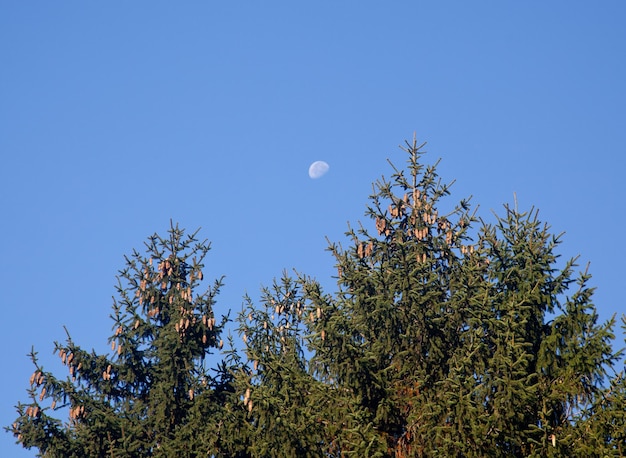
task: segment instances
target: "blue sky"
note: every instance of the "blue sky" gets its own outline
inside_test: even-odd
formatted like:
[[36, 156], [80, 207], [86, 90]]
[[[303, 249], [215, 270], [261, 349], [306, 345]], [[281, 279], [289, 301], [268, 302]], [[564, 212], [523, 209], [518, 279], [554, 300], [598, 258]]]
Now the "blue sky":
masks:
[[[555, 233], [566, 232], [560, 250], [564, 257], [580, 254], [583, 265], [590, 261], [597, 306], [603, 319], [625, 310], [621, 287], [625, 251], [621, 233], [625, 224], [626, 76], [626, 6], [622, 1], [484, 2], [347, 1], [341, 2], [106, 2], [16, 2], [0, 1], [0, 152], [2, 160], [0, 187], [3, 294], [2, 366], [5, 370], [0, 397], [0, 424], [13, 422], [15, 402], [27, 399], [25, 391], [32, 368], [26, 355], [34, 344], [46, 369], [58, 367], [52, 341], [65, 339], [64, 325], [78, 344], [106, 353], [112, 323], [109, 318], [117, 270], [123, 267], [123, 257], [154, 232], [164, 233], [172, 220], [212, 241], [206, 277], [227, 276], [217, 310], [240, 310], [244, 292], [256, 298], [259, 288], [293, 267], [332, 285], [333, 259], [325, 250], [325, 237], [341, 242], [348, 223], [362, 220], [372, 181], [391, 172], [386, 159], [402, 167], [406, 156], [396, 147], [416, 134], [418, 141], [427, 141], [428, 163], [442, 158], [438, 171], [445, 181], [456, 179], [450, 203], [471, 195], [486, 218], [517, 196], [521, 209], [536, 206]], [[12, 435], [0, 433], [0, 456], [34, 456], [13, 445]], [[330, 163], [330, 172], [316, 181], [307, 177], [308, 165], [318, 159]]]

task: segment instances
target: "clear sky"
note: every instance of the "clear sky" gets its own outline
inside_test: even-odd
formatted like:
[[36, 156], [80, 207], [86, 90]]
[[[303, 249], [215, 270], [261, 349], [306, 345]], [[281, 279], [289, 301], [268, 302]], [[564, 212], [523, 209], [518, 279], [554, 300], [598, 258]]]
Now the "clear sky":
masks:
[[[517, 197], [522, 210], [535, 205], [556, 233], [566, 231], [560, 251], [565, 257], [580, 254], [582, 266], [590, 261], [597, 306], [603, 319], [623, 310], [625, 200], [626, 102], [626, 5], [623, 1], [429, 2], [406, 1], [226, 2], [197, 1], [69, 2], [0, 1], [0, 186], [2, 262], [2, 380], [0, 422], [4, 427], [15, 419], [14, 403], [24, 400], [32, 367], [26, 355], [34, 344], [46, 369], [59, 366], [52, 353], [54, 340], [64, 340], [66, 325], [77, 344], [106, 353], [116, 273], [132, 248], [142, 249], [146, 236], [169, 229], [170, 219], [212, 241], [206, 277], [227, 276], [217, 310], [238, 312], [245, 292], [253, 297], [285, 269], [297, 269], [330, 284], [334, 261], [326, 250], [325, 236], [340, 242], [348, 224], [362, 218], [373, 181], [391, 172], [386, 158], [403, 167], [406, 156], [396, 146], [413, 137], [428, 142], [427, 162], [442, 160], [438, 171], [445, 181], [457, 180], [449, 203], [471, 195], [485, 217]], [[34, 456], [13, 445], [12, 435], [1, 432], [0, 456]], [[317, 180], [309, 179], [308, 166], [317, 159], [330, 163], [329, 173]]]

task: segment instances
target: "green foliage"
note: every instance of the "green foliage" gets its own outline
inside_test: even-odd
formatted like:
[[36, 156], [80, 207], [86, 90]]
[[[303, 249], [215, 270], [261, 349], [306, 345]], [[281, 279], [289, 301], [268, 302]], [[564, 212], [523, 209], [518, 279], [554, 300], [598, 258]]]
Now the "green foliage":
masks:
[[246, 347], [246, 355], [251, 367], [247, 367], [247, 371], [240, 379], [240, 392], [244, 392], [243, 402], [249, 412], [246, 432], [250, 438], [252, 456], [291, 457], [321, 456], [324, 442], [322, 418], [319, 414], [319, 406], [329, 401], [325, 386], [311, 376], [303, 346], [303, 334], [306, 330], [303, 320], [304, 304], [297, 285], [285, 275], [281, 283], [275, 283], [272, 289], [263, 290], [262, 308], [255, 308], [250, 299], [246, 300], [246, 306], [238, 318], [240, 331]]
[[[150, 237], [146, 257], [134, 252], [121, 276], [113, 312], [112, 356], [85, 352], [70, 339], [54, 348], [71, 373], [67, 380], [58, 379], [41, 367], [34, 351], [31, 356], [36, 368], [30, 383], [30, 403], [18, 405], [19, 418], [10, 429], [24, 447], [36, 447], [43, 456], [107, 456], [412, 457], [482, 457], [623, 456], [626, 452], [626, 384], [624, 373], [612, 374], [621, 353], [612, 349], [614, 319], [599, 324], [588, 271], [576, 272], [576, 259], [561, 262], [556, 251], [561, 241], [532, 209], [525, 213], [510, 205], [490, 224], [477, 217], [468, 200], [449, 205], [450, 185], [442, 184], [434, 166], [422, 166], [423, 145], [407, 144], [408, 166], [375, 183], [366, 212], [367, 222], [347, 230], [348, 247], [332, 242], [329, 247], [337, 265], [337, 292], [327, 294], [314, 278], [299, 274], [293, 278], [286, 274], [263, 292], [259, 305], [247, 297], [236, 324], [242, 342], [222, 351], [221, 334], [228, 319], [216, 320], [213, 308], [221, 283], [218, 279], [204, 294], [195, 294], [202, 280], [202, 262], [210, 247], [173, 226], [168, 238]], [[205, 368], [208, 355], [220, 352], [214, 373]], [[69, 411], [67, 424], [50, 415]]]
[[[317, 311], [310, 322], [311, 372], [321, 381], [335, 388], [335, 399], [343, 398], [337, 406], [350, 423], [356, 424], [362, 441], [349, 436], [349, 428], [337, 433], [341, 454], [356, 451], [359, 456], [574, 456], [579, 453], [580, 429], [574, 428], [580, 412], [591, 408], [602, 393], [602, 381], [618, 356], [611, 349], [613, 320], [599, 325], [585, 271], [576, 283], [574, 275], [575, 259], [558, 269], [555, 251], [560, 241], [537, 217], [537, 211], [524, 212], [505, 206], [505, 215], [489, 225], [476, 217], [465, 199], [444, 215], [439, 212], [450, 186], [442, 185], [435, 168], [421, 166], [422, 149], [414, 142], [405, 148], [410, 158], [406, 170], [395, 170], [390, 180], [377, 181], [366, 214], [374, 224], [346, 232], [351, 244], [346, 250], [333, 243], [330, 247], [338, 267], [338, 293], [324, 296], [315, 280], [300, 279], [310, 308]], [[566, 296], [573, 284], [579, 285], [570, 297]]]
[[[57, 378], [41, 366], [34, 351], [31, 356], [36, 369], [30, 381], [30, 403], [17, 405], [19, 417], [11, 429], [23, 447], [36, 447], [43, 456], [117, 456], [188, 456], [225, 451], [225, 456], [233, 456], [238, 444], [231, 443], [230, 432], [221, 433], [220, 418], [228, 414], [229, 404], [236, 404], [231, 368], [224, 366], [215, 376], [206, 368], [205, 358], [222, 347], [221, 332], [227, 318], [216, 319], [213, 308], [221, 284], [220, 280], [202, 294], [195, 293], [203, 279], [203, 261], [210, 247], [206, 242], [198, 242], [194, 234], [187, 236], [177, 227], [172, 227], [167, 238], [152, 235], [146, 244], [147, 254], [143, 256], [136, 252], [126, 260], [126, 268], [120, 272], [117, 298], [113, 305], [114, 334], [109, 338], [112, 355], [101, 355], [83, 350], [68, 336], [66, 344], [55, 343], [55, 352], [70, 372], [66, 379]], [[65, 423], [51, 416], [56, 411], [69, 414], [69, 421]], [[196, 433], [199, 423], [212, 431], [210, 437]]]

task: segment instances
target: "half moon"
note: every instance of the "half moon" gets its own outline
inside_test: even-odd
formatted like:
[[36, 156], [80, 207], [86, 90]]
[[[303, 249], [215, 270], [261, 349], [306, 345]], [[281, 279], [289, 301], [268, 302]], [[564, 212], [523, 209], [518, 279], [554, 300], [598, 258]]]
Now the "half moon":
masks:
[[321, 161], [315, 161], [310, 165], [309, 170], [309, 175], [311, 179], [317, 179], [321, 177], [328, 172], [330, 167], [327, 162]]

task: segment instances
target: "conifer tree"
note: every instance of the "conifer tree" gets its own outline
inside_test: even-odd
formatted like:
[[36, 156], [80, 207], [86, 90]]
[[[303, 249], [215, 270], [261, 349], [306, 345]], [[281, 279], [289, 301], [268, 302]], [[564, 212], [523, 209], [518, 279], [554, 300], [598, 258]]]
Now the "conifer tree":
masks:
[[248, 365], [237, 379], [239, 392], [244, 394], [243, 401], [248, 412], [246, 430], [251, 446], [249, 450], [252, 456], [275, 457], [314, 457], [323, 456], [324, 430], [319, 413], [321, 406], [331, 400], [326, 394], [325, 386], [311, 376], [305, 350], [305, 306], [298, 284], [284, 274], [280, 282], [274, 282], [271, 288], [263, 288], [262, 307], [255, 307], [250, 299], [246, 297], [246, 306], [238, 318], [240, 332], [243, 338]]
[[[622, 367], [621, 371], [613, 375], [608, 385], [598, 393], [586, 407], [579, 412], [571, 426], [572, 430], [570, 438], [573, 450], [577, 450], [578, 456], [622, 457], [626, 455], [626, 367]], [[626, 314], [622, 318], [622, 329], [626, 334]]]
[[575, 456], [576, 446], [571, 426], [578, 412], [594, 404], [607, 371], [619, 355], [611, 349], [613, 319], [599, 325], [586, 272], [582, 273], [573, 292], [575, 259], [558, 268], [556, 249], [560, 242], [538, 218], [536, 211], [523, 212], [507, 207], [493, 226], [477, 219], [464, 199], [446, 213], [440, 212], [450, 188], [439, 181], [435, 166], [422, 166], [423, 149], [415, 141], [405, 149], [409, 157], [407, 170], [395, 169], [390, 181], [377, 181], [366, 214], [373, 224], [348, 230], [350, 245], [346, 250], [336, 243], [329, 246], [337, 262], [339, 291], [334, 295], [324, 295], [317, 281], [303, 279], [305, 295], [316, 319], [311, 320], [311, 368], [316, 378], [335, 388], [334, 397], [344, 399], [336, 406], [350, 406], [343, 414], [345, 424], [354, 424], [358, 427], [338, 429], [333, 443], [344, 453], [372, 456]]
[[[221, 332], [227, 317], [217, 318], [214, 311], [215, 299], [223, 283], [219, 279], [203, 293], [196, 292], [203, 279], [203, 263], [210, 246], [207, 242], [198, 242], [196, 234], [186, 235], [182, 229], [172, 226], [166, 239], [156, 235], [149, 238], [145, 257], [137, 252], [126, 258], [126, 268], [119, 273], [118, 297], [113, 304], [113, 335], [109, 338], [112, 354], [102, 355], [84, 350], [68, 336], [66, 343], [55, 343], [55, 352], [69, 371], [67, 379], [59, 378], [41, 366], [34, 351], [30, 354], [36, 369], [30, 380], [30, 401], [17, 406], [19, 417], [10, 429], [24, 447], [38, 449], [43, 457], [177, 456], [181, 457], [211, 454], [215, 456], [237, 456], [240, 445], [231, 431], [224, 431], [222, 417], [240, 414], [231, 379], [233, 372], [227, 363], [237, 364], [235, 360], [221, 361], [217, 372], [211, 372], [207, 366], [207, 357], [222, 348]], [[54, 414], [67, 414], [70, 421], [62, 422]]]

